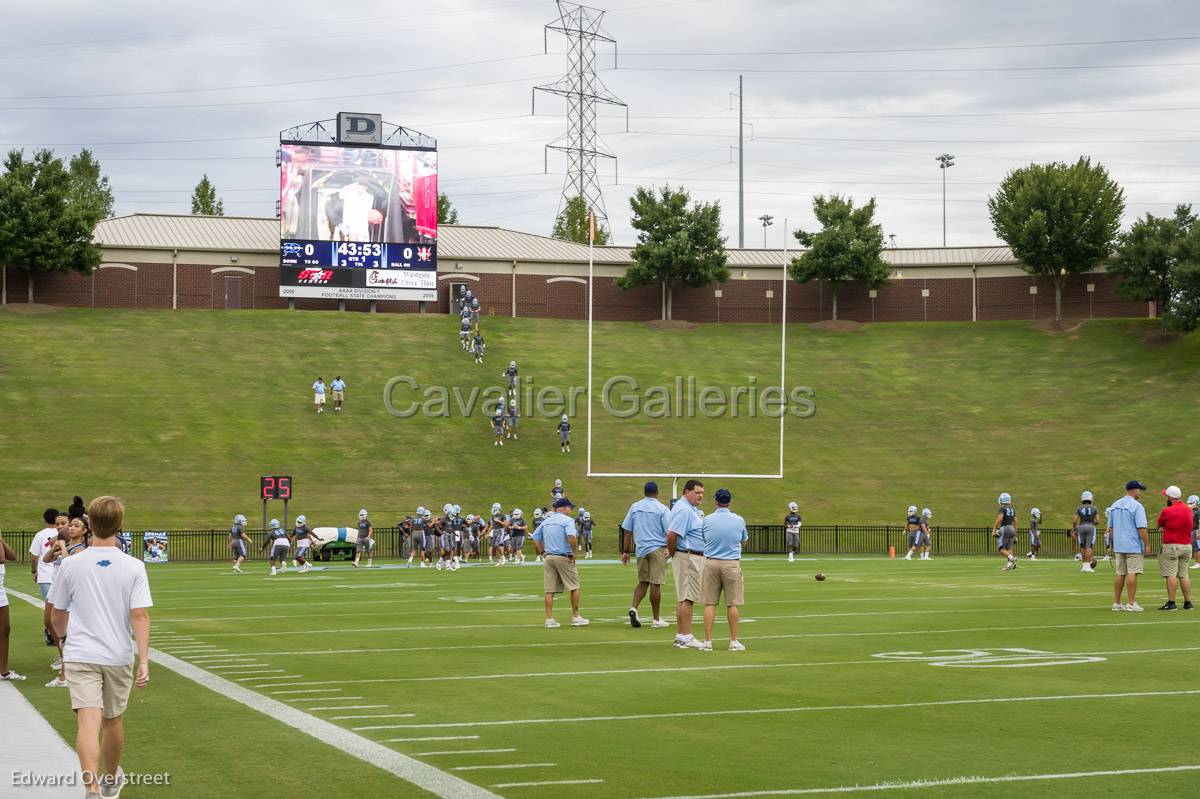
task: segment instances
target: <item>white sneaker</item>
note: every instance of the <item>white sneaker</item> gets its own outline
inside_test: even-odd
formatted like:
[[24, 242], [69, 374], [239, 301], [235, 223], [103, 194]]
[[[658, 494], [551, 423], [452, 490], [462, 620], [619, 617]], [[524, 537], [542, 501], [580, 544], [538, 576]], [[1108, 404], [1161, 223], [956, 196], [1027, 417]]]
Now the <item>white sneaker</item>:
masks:
[[1037, 560], [1037, 556], [1038, 555], [1034, 554], [1030, 556], [1030, 560], [1034, 560], [1035, 561]]
[[52, 688], [67, 687], [67, 682], [64, 680], [60, 680], [57, 674], [51, 681], [45, 684], [45, 687]]
[[435, 568], [440, 571], [441, 569], [442, 571], [442, 562], [440, 559], [436, 564]]
[[125, 784], [125, 775], [122, 768], [118, 765], [111, 784], [102, 784], [100, 796], [104, 799], [118, 799]]
[[670, 626], [666, 620], [660, 619], [656, 619], [651, 622], [651, 628], [665, 628]]
[[697, 649], [702, 646], [703, 642], [693, 636], [685, 643], [685, 648], [693, 648]]
[[292, 562], [293, 568], [298, 568], [298, 564], [297, 560], [293, 560]]
[[682, 635], [677, 634], [674, 639], [673, 644], [676, 648], [680, 648], [682, 649], [687, 648], [687, 640]]
[[1111, 560], [1111, 556], [1106, 554], [1103, 558], [1104, 561], [1109, 561]]
[[1114, 602], [1112, 606], [1112, 611], [1125, 611], [1125, 606], [1118, 602]]
[[421, 569], [427, 568], [427, 564], [425, 561], [421, 561], [419, 565]]
[[0, 681], [22, 681], [26, 679], [26, 677], [14, 671], [11, 670], [4, 674], [0, 674]]
[[906, 560], [911, 560], [912, 558], [912, 553], [910, 552], [905, 555], [903, 559]]
[[1086, 563], [1082, 566], [1081, 571], [1083, 573], [1089, 573], [1093, 571], [1089, 563]]
[[704, 641], [699, 643], [695, 648], [702, 652], [713, 652], [712, 641]]
[[51, 664], [50, 669], [57, 671], [62, 668], [62, 662], [61, 658], [56, 658], [56, 660]]
[[794, 562], [794, 555], [793, 553], [789, 553], [788, 557], [788, 561], [789, 563]]
[[1192, 564], [1189, 568], [1192, 569], [1200, 569], [1200, 561], [1197, 562]]
[[557, 628], [561, 626], [561, 625], [557, 620], [553, 619], [547, 619], [544, 626], [547, 628]]
[[581, 616], [575, 616], [572, 620], [572, 625], [577, 627], [586, 626], [590, 624], [589, 620]]
[[1140, 612], [1144, 611], [1144, 608], [1135, 602], [1125, 604], [1125, 610], [1129, 612]]
[[745, 645], [736, 640], [731, 640], [729, 647], [729, 651], [745, 651], [746, 649]]
[[236, 565], [233, 567], [233, 571], [237, 573], [243, 573], [240, 567]]
[[272, 566], [270, 572], [271, 576], [276, 576], [277, 572], [276, 567]]

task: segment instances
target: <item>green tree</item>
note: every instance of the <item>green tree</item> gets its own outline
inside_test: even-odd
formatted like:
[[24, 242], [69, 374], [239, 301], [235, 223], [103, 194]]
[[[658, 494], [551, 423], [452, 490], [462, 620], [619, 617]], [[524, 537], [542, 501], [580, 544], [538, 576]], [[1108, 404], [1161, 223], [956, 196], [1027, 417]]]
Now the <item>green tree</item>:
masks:
[[1101, 165], [1081, 157], [1074, 165], [1062, 163], [1034, 164], [1010, 172], [1002, 182], [998, 191], [988, 202], [991, 219], [996, 235], [1007, 243], [1027, 273], [1049, 279], [1055, 287], [1055, 320], [1061, 320], [1061, 292], [1066, 276], [1088, 272], [1112, 253], [1124, 204], [1124, 193]]
[[881, 226], [874, 221], [876, 203], [874, 198], [856, 209], [853, 199], [834, 194], [829, 197], [818, 195], [813, 198], [813, 212], [822, 229], [816, 232], [794, 231], [795, 239], [808, 250], [791, 261], [788, 272], [799, 284], [821, 279], [829, 283], [833, 294], [832, 319], [838, 319], [837, 299], [839, 290], [846, 282], [859, 281], [874, 290], [888, 281], [892, 270], [882, 258], [884, 237]]
[[725, 239], [721, 234], [719, 203], [695, 203], [689, 207], [690, 195], [682, 188], [673, 191], [669, 184], [656, 193], [654, 189], [638, 188], [629, 200], [633, 213], [632, 226], [639, 231], [637, 243], [632, 250], [632, 262], [623, 276], [615, 281], [620, 288], [629, 289], [660, 281], [664, 285], [666, 296], [663, 319], [672, 319], [672, 295], [674, 286], [679, 284], [696, 287], [727, 281], [730, 275], [726, 262]]
[[1166, 326], [1174, 274], [1178, 263], [1181, 242], [1198, 220], [1188, 205], [1178, 205], [1172, 217], [1157, 217], [1149, 213], [1134, 223], [1129, 231], [1119, 236], [1116, 251], [1116, 258], [1106, 265], [1107, 272], [1119, 278], [1118, 292], [1129, 299], [1155, 303], [1160, 318]]
[[[556, 220], [551, 234], [553, 238], [574, 242], [586, 245], [589, 243], [589, 209], [585, 200], [581, 195], [576, 195], [568, 200], [562, 212]], [[594, 243], [598, 245], [608, 244], [610, 239], [609, 232], [597, 225]]]
[[1170, 326], [1179, 332], [1190, 333], [1200, 328], [1200, 225], [1192, 224], [1186, 233], [1175, 243], [1170, 295], [1165, 307], [1166, 311], [1163, 315]]
[[11, 150], [5, 159], [3, 172], [0, 176], [0, 263], [6, 271], [9, 265], [29, 271], [29, 294], [32, 302], [33, 274], [40, 271], [76, 271], [88, 275], [101, 261], [100, 249], [93, 243], [94, 228], [112, 206], [111, 192], [90, 153], [76, 157], [69, 167], [49, 149], [41, 149], [27, 159], [21, 150]]
[[215, 188], [206, 173], [194, 189], [191, 199], [191, 213], [195, 215], [224, 216], [223, 201], [217, 197]]
[[437, 222], [439, 225], [446, 224], [454, 225], [459, 223], [459, 216], [457, 210], [453, 205], [447, 194], [438, 194], [437, 206], [438, 216]]

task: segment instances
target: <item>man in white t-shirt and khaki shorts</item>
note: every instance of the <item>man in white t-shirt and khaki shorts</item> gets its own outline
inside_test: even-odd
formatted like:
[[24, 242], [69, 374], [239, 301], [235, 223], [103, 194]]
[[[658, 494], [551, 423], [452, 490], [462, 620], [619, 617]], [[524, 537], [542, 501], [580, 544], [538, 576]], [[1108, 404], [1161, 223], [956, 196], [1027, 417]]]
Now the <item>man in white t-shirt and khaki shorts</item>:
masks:
[[[87, 515], [94, 534], [91, 547], [63, 561], [51, 590], [52, 620], [56, 632], [64, 641], [64, 669], [78, 728], [76, 746], [87, 796], [116, 797], [124, 781], [119, 766], [124, 740], [123, 717], [133, 685], [142, 688], [149, 683], [149, 608], [152, 603], [144, 562], [121, 552], [116, 537], [122, 526], [124, 509], [120, 500], [106, 496], [92, 500]], [[130, 627], [137, 641], [137, 667], [135, 672]]]

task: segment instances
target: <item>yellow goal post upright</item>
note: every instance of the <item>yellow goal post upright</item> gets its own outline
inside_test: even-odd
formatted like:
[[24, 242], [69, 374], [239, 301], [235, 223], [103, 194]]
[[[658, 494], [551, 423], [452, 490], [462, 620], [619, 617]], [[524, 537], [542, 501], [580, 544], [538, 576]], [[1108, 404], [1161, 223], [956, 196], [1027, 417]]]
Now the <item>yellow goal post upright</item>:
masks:
[[[642, 471], [620, 472], [599, 472], [592, 469], [593, 324], [594, 261], [593, 255], [594, 236], [592, 226], [589, 231], [589, 255], [587, 289], [587, 390], [586, 478], [668, 479], [672, 480], [672, 498], [678, 496], [678, 482], [680, 478], [783, 479], [784, 475], [785, 420], [787, 415], [786, 408], [781, 406], [779, 420], [778, 467], [774, 473], [676, 472], [654, 472]], [[780, 332], [780, 379], [781, 403], [786, 403], [786, 355], [788, 270], [787, 223], [784, 219], [784, 244], [782, 265], [782, 294]]]

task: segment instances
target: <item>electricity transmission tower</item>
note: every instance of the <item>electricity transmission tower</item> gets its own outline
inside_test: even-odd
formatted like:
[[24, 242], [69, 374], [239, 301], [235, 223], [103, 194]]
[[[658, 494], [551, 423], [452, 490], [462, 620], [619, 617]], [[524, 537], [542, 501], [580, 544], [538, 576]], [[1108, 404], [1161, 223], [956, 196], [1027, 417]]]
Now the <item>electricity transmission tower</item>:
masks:
[[544, 28], [544, 45], [548, 53], [548, 32], [553, 31], [566, 35], [568, 42], [569, 72], [554, 83], [533, 88], [532, 112], [536, 113], [536, 98], [538, 90], [568, 99], [568, 130], [546, 146], [546, 172], [548, 172], [548, 150], [555, 150], [568, 154], [568, 166], [558, 213], [559, 220], [565, 215], [567, 200], [580, 195], [595, 214], [597, 228], [611, 234], [602, 191], [597, 178], [596, 165], [599, 158], [614, 160], [614, 174], [616, 156], [607, 150], [599, 140], [596, 127], [598, 104], [603, 103], [625, 109], [628, 132], [628, 106], [605, 87], [596, 74], [596, 49], [599, 42], [612, 43], [616, 63], [616, 41], [601, 29], [604, 11], [574, 3], [558, 0], [559, 18]]

